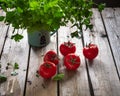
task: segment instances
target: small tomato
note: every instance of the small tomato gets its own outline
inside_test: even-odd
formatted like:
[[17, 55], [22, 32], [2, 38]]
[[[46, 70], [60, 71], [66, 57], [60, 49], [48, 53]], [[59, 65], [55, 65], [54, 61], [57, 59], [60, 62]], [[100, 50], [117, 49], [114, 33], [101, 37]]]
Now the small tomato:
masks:
[[97, 45], [93, 44], [89, 44], [89, 45], [83, 48], [83, 53], [86, 58], [90, 60], [94, 59], [98, 54], [99, 51]]
[[75, 44], [69, 41], [67, 42], [65, 42], [60, 45], [60, 51], [63, 56], [65, 56], [70, 53], [75, 53], [76, 49], [76, 48]]
[[53, 51], [51, 51], [53, 50], [49, 51], [45, 54], [44, 59], [44, 61], [48, 61], [52, 62], [57, 65], [59, 63], [59, 59], [57, 54]]
[[72, 53], [70, 54], [69, 54], [64, 57], [64, 64], [68, 70], [76, 70], [80, 65], [80, 57]]
[[42, 64], [41, 65], [38, 72], [39, 75], [46, 79], [48, 79], [55, 75], [57, 70], [57, 68], [55, 64], [51, 62], [47, 61]]

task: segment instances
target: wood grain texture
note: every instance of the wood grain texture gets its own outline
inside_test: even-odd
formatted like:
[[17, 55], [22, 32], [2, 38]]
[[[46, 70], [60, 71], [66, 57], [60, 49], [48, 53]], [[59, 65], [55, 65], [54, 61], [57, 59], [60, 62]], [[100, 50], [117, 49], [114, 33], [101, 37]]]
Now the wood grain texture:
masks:
[[[13, 29], [11, 26], [8, 31], [9, 31], [7, 35], [8, 35], [7, 39], [6, 40], [3, 52], [1, 58], [1, 63], [2, 67], [1, 74], [5, 74], [3, 75], [7, 76], [8, 80], [4, 83], [3, 82], [0, 86], [0, 92], [2, 96], [23, 96], [24, 87], [26, 74], [27, 65], [28, 59], [29, 46], [27, 42], [27, 32], [23, 32], [22, 30], [19, 30], [19, 33], [23, 33], [24, 37], [24, 39], [23, 39], [19, 42], [15, 42], [15, 41], [10, 39]], [[18, 63], [19, 65], [19, 69], [15, 71], [19, 74], [18, 75], [14, 77], [12, 76], [11, 75], [12, 70], [13, 72], [13, 67], [8, 66], [10, 67], [8, 68], [10, 69], [6, 70], [6, 67], [8, 63], [13, 65], [14, 66], [15, 63]], [[10, 93], [10, 91], [13, 84], [14, 86], [13, 87], [13, 93]], [[16, 78], [14, 85], [11, 80], [13, 79]], [[9, 85], [10, 83], [10, 87]]]
[[[118, 76], [120, 75], [120, 8], [105, 8], [105, 9], [102, 13], [102, 18], [103, 16], [104, 23], [103, 22], [100, 14], [97, 9], [93, 9], [94, 14], [93, 15], [92, 22], [94, 26], [92, 32], [89, 30], [84, 31], [83, 35], [84, 43], [85, 44], [87, 44], [91, 42], [97, 44], [99, 48], [99, 55], [92, 61], [90, 61], [84, 58], [82, 51], [83, 47], [83, 43], [81, 39], [73, 38], [68, 38], [70, 35], [71, 31], [76, 30], [76, 28], [71, 29], [68, 27], [72, 24], [70, 24], [69, 23], [67, 27], [60, 27], [57, 38], [55, 33], [51, 38], [51, 40], [50, 44], [43, 48], [30, 48], [28, 44], [27, 38], [27, 34], [26, 30], [18, 30], [19, 33], [24, 34], [24, 38], [20, 42], [16, 42], [10, 39], [12, 34], [13, 29], [10, 25], [9, 29], [3, 22], [0, 22], [0, 52], [1, 54], [0, 63], [2, 66], [1, 71], [0, 69], [0, 74], [3, 74], [9, 78], [6, 82], [0, 84], [0, 96], [24, 96], [22, 95], [29, 96], [120, 96], [120, 81]], [[60, 60], [58, 67], [59, 67], [59, 73], [64, 73], [65, 77], [60, 81], [59, 82], [51, 80], [46, 80], [41, 77], [37, 77], [36, 75], [36, 71], [38, 70], [40, 66], [43, 62], [43, 57], [48, 50], [53, 50], [58, 53]], [[63, 63], [64, 58], [59, 51], [59, 48], [60, 44], [69, 40], [76, 44], [76, 54], [80, 56], [81, 60], [81, 64], [77, 71], [67, 71]], [[9, 63], [13, 65], [16, 61], [19, 65], [19, 69], [15, 71], [19, 73], [16, 77], [10, 75], [13, 70], [11, 66], [7, 71], [6, 69], [7, 63]], [[26, 74], [26, 70], [28, 66], [28, 75], [27, 80], [25, 83]], [[89, 85], [88, 81], [88, 77], [89, 75], [91, 81], [92, 87]], [[4, 14], [0, 9], [0, 15], [4, 15]], [[90, 88], [93, 88], [93, 94], [91, 94], [91, 90]], [[103, 23], [106, 27], [104, 29]], [[24, 88], [26, 88], [25, 91], [25, 95], [24, 92]], [[89, 74], [88, 76], [87, 72], [87, 70]], [[13, 90], [13, 93], [9, 93], [12, 92]], [[8, 34], [7, 32], [8, 29]], [[117, 72], [118, 69], [118, 74]], [[12, 83], [15, 82], [14, 84]]]
[[[3, 45], [4, 45], [4, 41], [7, 34], [7, 32], [8, 26], [7, 26], [2, 22], [0, 22], [0, 53], [1, 53]], [[1, 9], [0, 11], [0, 16], [3, 16], [4, 14], [4, 13]]]
[[26, 96], [57, 96], [57, 82], [52, 80], [47, 80], [43, 79], [40, 75], [40, 77], [36, 77], [36, 72], [39, 68], [40, 66], [43, 62], [43, 58], [46, 52], [50, 50], [54, 50], [56, 52], [57, 50], [56, 35], [54, 35], [51, 37], [51, 41], [46, 47], [39, 49], [41, 48], [32, 48], [30, 54], [29, 70], [27, 71], [29, 71], [27, 81]]
[[60, 52], [59, 51], [60, 60], [59, 69], [59, 73], [64, 73], [65, 75], [64, 79], [59, 82], [59, 90], [60, 96], [90, 96], [89, 86], [88, 83], [88, 79], [86, 69], [84, 58], [82, 54], [82, 48], [83, 48], [81, 39], [74, 38], [72, 39], [67, 37], [70, 36], [70, 31], [71, 33], [74, 29], [75, 30], [75, 28], [73, 29], [69, 29], [69, 27], [61, 27], [58, 32], [58, 37], [59, 47], [60, 45], [60, 44], [65, 42], [69, 40], [73, 42], [74, 43], [75, 43], [77, 49], [75, 55], [76, 53], [79, 57], [80, 55], [81, 60], [81, 64], [77, 71], [70, 71], [66, 70], [65, 65], [64, 67], [63, 61], [64, 57], [62, 56]]
[[113, 53], [117, 67], [117, 68], [120, 76], [120, 8], [116, 8], [114, 9], [110, 8], [106, 8], [102, 13], [103, 19], [105, 23], [105, 25], [107, 32], [110, 43]]
[[93, 26], [94, 24], [93, 32], [91, 32], [88, 30], [84, 32], [84, 41], [85, 43], [89, 43], [91, 42], [97, 44], [99, 48], [99, 55], [92, 61], [88, 61], [87, 59], [88, 70], [89, 68], [89, 73], [91, 80], [94, 92], [94, 95], [97, 96], [120, 96], [120, 84], [119, 80], [115, 66], [115, 63], [112, 56], [110, 48], [108, 41], [108, 38], [107, 40], [106, 35], [101, 18], [101, 17], [97, 9], [93, 9], [94, 14], [92, 20]]

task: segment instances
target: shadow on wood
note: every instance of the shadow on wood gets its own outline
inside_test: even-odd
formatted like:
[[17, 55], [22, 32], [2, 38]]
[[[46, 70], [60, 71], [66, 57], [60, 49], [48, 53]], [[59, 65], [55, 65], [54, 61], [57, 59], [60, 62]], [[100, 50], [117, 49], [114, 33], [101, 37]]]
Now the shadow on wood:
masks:
[[98, 4], [102, 3], [106, 3], [106, 7], [120, 7], [120, 0], [92, 0], [94, 1]]

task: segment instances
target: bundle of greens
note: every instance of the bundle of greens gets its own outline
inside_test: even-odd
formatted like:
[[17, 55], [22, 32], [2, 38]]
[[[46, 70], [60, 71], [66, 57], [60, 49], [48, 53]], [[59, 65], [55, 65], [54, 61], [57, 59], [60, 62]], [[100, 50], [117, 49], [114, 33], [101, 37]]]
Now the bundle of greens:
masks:
[[[66, 25], [69, 21], [74, 25], [70, 26], [72, 27], [76, 26], [79, 30], [71, 34], [73, 38], [74, 37], [78, 37], [82, 30], [83, 25], [85, 25], [87, 30], [87, 28], [88, 28], [92, 29], [92, 25], [90, 21], [92, 14], [93, 14], [92, 9], [93, 5], [97, 5], [97, 6], [100, 12], [101, 11], [103, 10], [105, 5], [104, 4], [100, 4], [98, 5], [93, 2], [93, 0], [0, 0], [0, 6], [6, 13], [6, 15], [4, 16], [0, 16], [0, 21], [4, 21], [5, 23], [9, 25], [12, 24], [12, 26], [16, 29], [22, 28], [24, 29], [28, 29], [30, 28], [35, 29], [33, 28], [45, 29], [49, 31], [59, 30], [57, 29], [61, 26], [66, 26]], [[18, 34], [17, 36], [19, 37]]]

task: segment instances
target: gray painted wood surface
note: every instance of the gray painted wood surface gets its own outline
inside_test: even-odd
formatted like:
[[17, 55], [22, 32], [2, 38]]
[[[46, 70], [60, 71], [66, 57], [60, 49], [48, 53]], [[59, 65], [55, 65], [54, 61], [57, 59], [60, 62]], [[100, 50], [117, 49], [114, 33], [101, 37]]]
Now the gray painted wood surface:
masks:
[[92, 87], [94, 92], [93, 92], [95, 96], [118, 96], [120, 95], [120, 91], [117, 90], [120, 90], [120, 83], [116, 69], [114, 60], [113, 59], [109, 43], [107, 37], [102, 37], [107, 34], [105, 32], [105, 31], [101, 18], [100, 13], [96, 10], [95, 9], [93, 10], [94, 14], [92, 20], [92, 22], [94, 26], [93, 30], [92, 31], [94, 32], [92, 32], [88, 30], [85, 32], [84, 33], [84, 40], [85, 44], [87, 41], [87, 43], [92, 42], [98, 45], [99, 49], [99, 54], [97, 58], [96, 58], [92, 61], [87, 60], [87, 65], [89, 70], [90, 80], [91, 78]]
[[59, 29], [58, 34], [59, 47], [61, 46], [59, 45], [65, 42], [68, 42], [69, 40], [74, 43], [75, 43], [76, 47], [76, 51], [75, 54], [79, 56], [81, 60], [81, 64], [79, 68], [78, 67], [77, 71], [70, 71], [66, 70], [66, 69], [63, 62], [64, 58], [59, 51], [60, 60], [59, 69], [60, 73], [64, 73], [65, 74], [65, 78], [61, 81], [60, 82], [60, 87], [59, 85], [60, 92], [60, 96], [90, 96], [90, 90], [89, 92], [90, 88], [89, 90], [88, 78], [87, 75], [85, 62], [84, 58], [82, 54], [82, 50], [83, 46], [82, 45], [82, 41], [81, 39], [73, 38], [72, 39], [67, 37], [70, 36], [70, 31], [71, 33], [74, 29], [75, 31], [75, 28], [71, 29], [69, 28], [70, 25], [67, 26], [69, 27], [62, 27]]
[[[1, 53], [4, 43], [4, 42], [6, 38], [8, 26], [7, 26], [2, 22], [0, 22], [0, 53]], [[4, 14], [4, 13], [1, 9], [0, 11], [0, 15], [3, 16]]]
[[109, 40], [113, 54], [115, 61], [118, 71], [118, 72], [120, 76], [120, 8], [116, 8], [112, 9], [110, 8], [106, 8], [102, 13], [103, 18], [105, 25]]
[[[4, 84], [3, 82], [0, 86], [0, 92], [2, 96], [6, 95], [5, 94], [12, 96], [23, 96], [24, 86], [25, 85], [26, 71], [23, 71], [27, 69], [28, 55], [29, 51], [29, 47], [26, 41], [27, 41], [26, 34], [27, 36], [26, 32], [22, 32], [24, 33], [24, 39], [19, 42], [19, 43], [14, 41], [9, 38], [11, 38], [11, 34], [13, 30], [13, 29], [11, 26], [8, 31], [9, 31], [7, 35], [6, 41], [4, 47], [1, 58], [1, 66], [2, 66], [1, 70], [1, 74], [3, 74], [8, 77], [8, 79]], [[19, 69], [15, 71], [19, 74], [16, 76], [11, 76], [11, 72], [13, 72], [13, 67], [11, 67], [7, 70], [6, 69], [6, 68], [8, 64], [8, 63], [12, 65], [13, 66], [14, 66], [15, 63], [18, 63], [19, 65]], [[12, 89], [10, 85], [10, 83], [13, 87], [13, 92], [15, 93], [11, 93], [10, 90]], [[19, 30], [20, 33], [22, 33], [21, 31], [23, 30]], [[13, 80], [15, 79], [15, 81], [13, 84]]]
[[[0, 96], [120, 96], [120, 81], [119, 77], [120, 71], [120, 38], [119, 40], [120, 34], [120, 8], [107, 8], [100, 14], [97, 9], [93, 9], [94, 15], [93, 13], [93, 18], [91, 19], [93, 26], [94, 24], [93, 33], [89, 30], [84, 31], [83, 38], [79, 39], [75, 38], [68, 38], [68, 35], [69, 37], [71, 31], [75, 30], [74, 28], [72, 29], [69, 28], [70, 24], [66, 27], [63, 26], [59, 28], [58, 34], [56, 34], [51, 37], [51, 41], [49, 45], [43, 48], [31, 48], [28, 44], [27, 38], [27, 34], [26, 30], [19, 30], [17, 31], [23, 34], [24, 34], [24, 38], [20, 42], [16, 42], [10, 39], [13, 29], [10, 25], [10, 27], [6, 26], [3, 22], [0, 22], [0, 63], [2, 66], [0, 73], [5, 75], [9, 78], [6, 82], [2, 83], [0, 83]], [[36, 72], [39, 68], [39, 67], [43, 62], [43, 57], [47, 51], [52, 50], [53, 50], [58, 53], [58, 55], [60, 59], [60, 61], [58, 65], [58, 72], [63, 74], [64, 72], [65, 76], [62, 81], [45, 80], [41, 77], [36, 77]], [[60, 44], [69, 40], [70, 40], [75, 43], [76, 43], [77, 50], [75, 54], [79, 55], [81, 59], [81, 65], [78, 69], [77, 71], [73, 72], [67, 71], [63, 64], [63, 57], [59, 51], [59, 48]], [[99, 55], [92, 61], [90, 61], [84, 58], [82, 51], [83, 47], [86, 43], [89, 43], [92, 42], [98, 45], [99, 49]], [[15, 71], [19, 73], [17, 76], [11, 76], [11, 74], [10, 73], [14, 70], [11, 68], [7, 70], [5, 69], [8, 63], [14, 64], [16, 61], [19, 65], [19, 69]], [[4, 14], [0, 9], [0, 15], [4, 15]], [[9, 93], [12, 92], [13, 90], [13, 93]], [[12, 84], [11, 82], [12, 79]]]
[[[52, 96], [57, 96], [57, 82], [52, 80], [46, 80], [41, 77], [37, 78], [39, 77], [36, 77], [36, 72], [39, 68], [42, 63], [44, 62], [43, 59], [44, 56], [47, 51], [52, 50], [56, 52], [57, 52], [56, 37], [56, 35], [55, 35], [51, 37], [51, 41], [46, 47], [39, 49], [38, 47], [37, 49], [31, 48], [30, 54], [29, 65], [28, 74], [27, 83], [26, 92], [26, 96], [49, 96], [47, 95]], [[31, 85], [29, 82], [29, 81], [32, 83]]]

